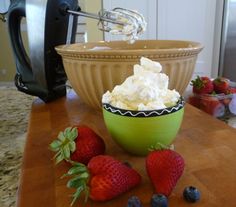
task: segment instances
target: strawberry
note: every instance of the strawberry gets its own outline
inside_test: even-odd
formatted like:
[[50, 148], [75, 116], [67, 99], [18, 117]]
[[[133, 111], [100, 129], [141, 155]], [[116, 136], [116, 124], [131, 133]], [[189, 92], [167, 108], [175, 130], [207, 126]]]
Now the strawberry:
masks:
[[85, 202], [89, 196], [89, 198], [95, 201], [106, 201], [114, 198], [136, 186], [141, 182], [141, 177], [138, 172], [119, 161], [110, 156], [106, 155], [98, 155], [90, 160], [87, 167], [80, 163], [74, 163], [74, 165], [68, 172], [65, 176], [72, 176], [72, 178], [68, 181], [67, 186], [77, 189], [73, 197], [72, 205], [78, 197], [79, 198], [81, 192], [84, 191], [85, 193]]
[[54, 140], [50, 145], [51, 150], [57, 152], [55, 156], [53, 157], [56, 159], [56, 163], [58, 163], [64, 160], [71, 161], [69, 160], [80, 162], [84, 164], [87, 164], [91, 158], [97, 155], [104, 154], [105, 150], [105, 144], [102, 138], [97, 135], [93, 130], [86, 126], [78, 126], [76, 127], [69, 127], [64, 130], [64, 132], [60, 132], [58, 135], [58, 139]]
[[213, 80], [214, 91], [217, 93], [222, 93], [227, 94], [227, 91], [229, 87], [229, 80], [225, 78], [221, 77], [219, 77]]
[[195, 95], [191, 96], [188, 98], [188, 103], [198, 108], [199, 108], [200, 104], [200, 99], [201, 101], [200, 97], [199, 97]]
[[225, 108], [224, 104], [219, 101], [216, 97], [212, 96], [207, 96], [203, 98], [202, 97], [200, 104], [200, 109], [211, 115], [213, 115], [215, 117], [220, 117], [224, 115], [225, 113]]
[[212, 93], [214, 88], [213, 85], [212, 81], [207, 77], [203, 77], [197, 76], [197, 78], [191, 81], [192, 89], [193, 93], [198, 94], [208, 94]]
[[149, 153], [146, 159], [146, 169], [149, 176], [153, 184], [155, 189], [155, 193], [162, 194], [166, 196], [169, 196], [176, 185], [183, 172], [185, 164], [184, 165], [184, 160], [181, 155], [174, 151], [169, 149], [164, 149], [160, 150], [155, 150]]
[[236, 88], [232, 87], [229, 87], [226, 93], [227, 94], [235, 94], [236, 92]]

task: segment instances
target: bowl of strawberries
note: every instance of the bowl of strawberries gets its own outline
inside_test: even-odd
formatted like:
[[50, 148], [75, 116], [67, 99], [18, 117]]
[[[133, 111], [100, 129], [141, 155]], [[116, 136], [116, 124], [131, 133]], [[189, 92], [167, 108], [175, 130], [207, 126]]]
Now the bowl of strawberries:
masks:
[[232, 116], [236, 116], [236, 83], [229, 80], [229, 79], [222, 77], [218, 77], [214, 79], [210, 79], [209, 77], [201, 76], [203, 77], [197, 76], [198, 77], [191, 81], [192, 89], [193, 94], [189, 96], [188, 101], [190, 104], [215, 117], [222, 119], [226, 119]]

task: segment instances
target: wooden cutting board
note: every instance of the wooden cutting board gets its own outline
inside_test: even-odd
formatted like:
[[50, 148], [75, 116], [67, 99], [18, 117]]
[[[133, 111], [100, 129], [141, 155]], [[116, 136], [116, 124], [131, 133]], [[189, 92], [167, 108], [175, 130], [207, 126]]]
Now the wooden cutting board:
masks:
[[[82, 199], [73, 206], [102, 207], [114, 206], [121, 207], [126, 207], [129, 196], [136, 195], [141, 199], [144, 207], [150, 207], [150, 199], [153, 193], [153, 188], [146, 173], [145, 166], [145, 158], [141, 157], [133, 156], [125, 152], [113, 142], [104, 124], [102, 113], [94, 110], [86, 105], [71, 91], [67, 96], [51, 103], [46, 104], [37, 99], [32, 105], [32, 109], [29, 123], [27, 140], [24, 155], [17, 203], [17, 207], [69, 207], [71, 200], [70, 196], [75, 190], [66, 188], [67, 179], [60, 178], [69, 168], [69, 164], [63, 163], [55, 166], [52, 160], [53, 154], [48, 147], [52, 140], [57, 137], [58, 132], [69, 126], [77, 124], [85, 124], [90, 127], [105, 140], [107, 149], [106, 154], [114, 156], [118, 159], [124, 161], [129, 161], [132, 165], [142, 176], [142, 182], [139, 186], [128, 192], [108, 202], [95, 202], [89, 201], [85, 205]], [[204, 207], [220, 207], [225, 206], [232, 207], [236, 206], [236, 130], [230, 127], [224, 123], [197, 109], [187, 104], [186, 103], [184, 119], [180, 130], [174, 142], [175, 150], [184, 157], [186, 165], [183, 175], [178, 182], [176, 187], [169, 198], [169, 207], [199, 206]], [[197, 187], [201, 193], [201, 201], [192, 205], [183, 200], [182, 193], [184, 188], [191, 185]]]

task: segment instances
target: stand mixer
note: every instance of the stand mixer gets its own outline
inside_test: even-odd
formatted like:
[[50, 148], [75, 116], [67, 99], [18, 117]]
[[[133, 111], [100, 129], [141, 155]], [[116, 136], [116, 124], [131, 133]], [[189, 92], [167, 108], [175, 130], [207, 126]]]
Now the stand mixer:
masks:
[[[142, 33], [144, 29], [145, 24], [139, 24], [144, 21], [143, 16], [134, 11], [120, 8], [116, 8], [111, 11], [100, 11], [97, 15], [81, 11], [79, 6], [77, 0], [12, 0], [8, 12], [8, 21], [9, 33], [11, 42], [16, 64], [15, 84], [19, 91], [32, 95], [37, 96], [45, 102], [51, 101], [65, 95], [66, 93], [66, 82], [67, 78], [63, 66], [62, 59], [56, 52], [54, 47], [58, 45], [75, 43], [75, 39], [78, 16], [84, 16], [89, 18], [98, 19], [98, 29], [108, 32], [112, 32], [116, 34], [125, 34], [131, 38], [135, 38], [137, 34]], [[24, 47], [20, 30], [21, 21], [24, 16], [26, 18], [29, 47], [29, 58]]]

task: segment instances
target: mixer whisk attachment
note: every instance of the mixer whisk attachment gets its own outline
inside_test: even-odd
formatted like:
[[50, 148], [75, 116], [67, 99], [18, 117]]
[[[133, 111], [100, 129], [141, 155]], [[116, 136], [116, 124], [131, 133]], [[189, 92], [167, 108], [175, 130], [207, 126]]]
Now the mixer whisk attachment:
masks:
[[[125, 35], [127, 39], [131, 41], [135, 41], [138, 37], [138, 35], [142, 34], [145, 31], [146, 27], [146, 23], [144, 18], [141, 14], [136, 11], [126, 9], [122, 8], [114, 8], [112, 11], [102, 10], [98, 14], [101, 18], [98, 23], [98, 25], [99, 29], [103, 31], [113, 33], [111, 34]], [[110, 24], [110, 22], [102, 20], [104, 19], [102, 18], [114, 20], [116, 23]]]
[[138, 35], [142, 34], [146, 29], [146, 22], [144, 18], [141, 14], [136, 11], [117, 7], [110, 11], [106, 10], [103, 10], [99, 11], [98, 15], [86, 12], [81, 11], [77, 11], [67, 10], [67, 12], [74, 15], [83, 16], [90, 18], [99, 20], [98, 23], [98, 28], [103, 31], [108, 32], [112, 34], [123, 35], [125, 35], [126, 39], [127, 40], [128, 40], [132, 43], [136, 40], [138, 39]]

